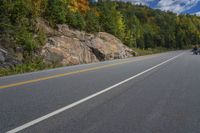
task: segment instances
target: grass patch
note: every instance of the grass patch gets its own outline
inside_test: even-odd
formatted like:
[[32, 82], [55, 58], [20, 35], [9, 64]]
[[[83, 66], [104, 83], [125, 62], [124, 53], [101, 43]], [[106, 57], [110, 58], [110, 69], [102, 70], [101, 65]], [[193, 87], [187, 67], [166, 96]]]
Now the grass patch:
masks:
[[43, 70], [52, 68], [61, 67], [56, 64], [54, 64], [48, 65], [43, 62], [42, 59], [38, 58], [36, 59], [35, 59], [31, 61], [26, 62], [22, 64], [18, 65], [14, 67], [6, 68], [1, 68], [0, 71], [0, 77], [5, 76], [17, 74], [21, 74], [29, 72], [33, 72], [41, 70]]
[[170, 51], [173, 49], [160, 48], [156, 48], [152, 49], [152, 48], [145, 49], [133, 48], [134, 51], [137, 52], [138, 56], [149, 55], [159, 53]]

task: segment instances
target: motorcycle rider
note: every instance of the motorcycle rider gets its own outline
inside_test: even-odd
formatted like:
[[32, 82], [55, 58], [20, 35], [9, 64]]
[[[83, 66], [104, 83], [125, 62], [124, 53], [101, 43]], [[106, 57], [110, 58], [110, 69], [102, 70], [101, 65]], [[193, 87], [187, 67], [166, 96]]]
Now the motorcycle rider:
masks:
[[196, 44], [194, 48], [193, 47], [193, 51], [199, 50], [198, 49], [197, 45]]
[[196, 44], [195, 46], [192, 51], [194, 52], [192, 53], [197, 55], [198, 53], [198, 46]]

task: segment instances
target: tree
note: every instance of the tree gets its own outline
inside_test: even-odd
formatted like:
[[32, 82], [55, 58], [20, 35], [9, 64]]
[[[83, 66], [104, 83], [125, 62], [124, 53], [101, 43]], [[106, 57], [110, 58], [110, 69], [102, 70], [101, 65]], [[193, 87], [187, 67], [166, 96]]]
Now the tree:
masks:
[[30, 0], [31, 5], [30, 9], [31, 7], [32, 16], [35, 18], [40, 17], [42, 14], [43, 16], [43, 14], [45, 11], [48, 5], [48, 0]]
[[58, 23], [62, 24], [66, 22], [66, 16], [69, 10], [68, 9], [68, 0], [48, 0], [48, 4], [45, 16], [46, 16], [46, 17], [51, 23], [52, 24]]
[[71, 27], [76, 28], [80, 30], [84, 30], [86, 25], [84, 18], [81, 14], [80, 12], [74, 12], [68, 11], [67, 15], [66, 16], [66, 23], [71, 26]]
[[101, 30], [105, 31], [114, 35], [120, 38], [121, 39], [123, 39], [125, 32], [124, 34], [125, 30], [125, 25], [123, 16], [118, 10], [117, 12], [116, 6], [117, 8], [117, 3], [113, 2], [106, 1], [108, 2], [105, 2], [98, 4], [98, 8], [100, 13], [99, 22], [101, 26]]
[[100, 28], [99, 21], [99, 19], [96, 13], [95, 14], [95, 10], [91, 10], [87, 12], [85, 17], [86, 25], [85, 31], [86, 29], [86, 31], [94, 33], [94, 32], [98, 32]]
[[70, 6], [73, 11], [75, 12], [79, 12], [84, 14], [88, 12], [90, 8], [89, 5], [89, 1], [87, 0], [71, 0]]

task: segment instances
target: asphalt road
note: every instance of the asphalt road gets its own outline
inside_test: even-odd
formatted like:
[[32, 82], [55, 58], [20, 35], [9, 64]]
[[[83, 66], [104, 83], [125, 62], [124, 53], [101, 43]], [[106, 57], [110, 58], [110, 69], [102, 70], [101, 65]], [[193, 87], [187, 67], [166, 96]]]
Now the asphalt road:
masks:
[[120, 60], [109, 61], [97, 63], [67, 67], [19, 75], [4, 77], [0, 77], [0, 133], [7, 132], [44, 133], [200, 133], [200, 56], [194, 55], [188, 51], [176, 51], [153, 55]]

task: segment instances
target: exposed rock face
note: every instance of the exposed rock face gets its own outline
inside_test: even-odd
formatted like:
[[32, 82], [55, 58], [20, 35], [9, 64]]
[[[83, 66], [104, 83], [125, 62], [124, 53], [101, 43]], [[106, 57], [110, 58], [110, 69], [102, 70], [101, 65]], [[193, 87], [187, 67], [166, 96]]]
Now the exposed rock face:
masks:
[[48, 37], [47, 41], [45, 45], [42, 49], [41, 55], [44, 57], [44, 61], [47, 63], [55, 63], [63, 65], [72, 65], [86, 63], [96, 62], [100, 61], [125, 58], [133, 56], [134, 53], [133, 50], [124, 45], [121, 41], [112, 35], [109, 34], [104, 32], [101, 32], [96, 35], [86, 33], [81, 31], [75, 30], [70, 29], [67, 25], [57, 25], [57, 30], [51, 29], [47, 24], [40, 20], [38, 27], [43, 29], [45, 33], [46, 33]]
[[92, 50], [79, 40], [65, 36], [56, 36], [52, 37], [49, 37], [47, 42], [45, 46], [43, 47], [42, 54], [45, 58], [44, 58], [47, 63], [58, 63], [62, 65], [67, 65], [87, 63], [94, 62], [98, 61], [96, 57], [93, 53]]
[[0, 68], [4, 68], [13, 67], [21, 63], [21, 62], [17, 60], [10, 55], [9, 56], [8, 52], [0, 48]]
[[0, 49], [0, 63], [1, 63], [5, 62], [6, 58], [7, 52], [2, 49]]
[[99, 60], [108, 60], [117, 59], [121, 59], [125, 58], [130, 57], [133, 55], [133, 50], [132, 50], [123, 44], [122, 43], [119, 39], [110, 34], [103, 32], [99, 32], [96, 37], [92, 39], [91, 38], [91, 43], [88, 43], [87, 46], [89, 46], [93, 51]]

